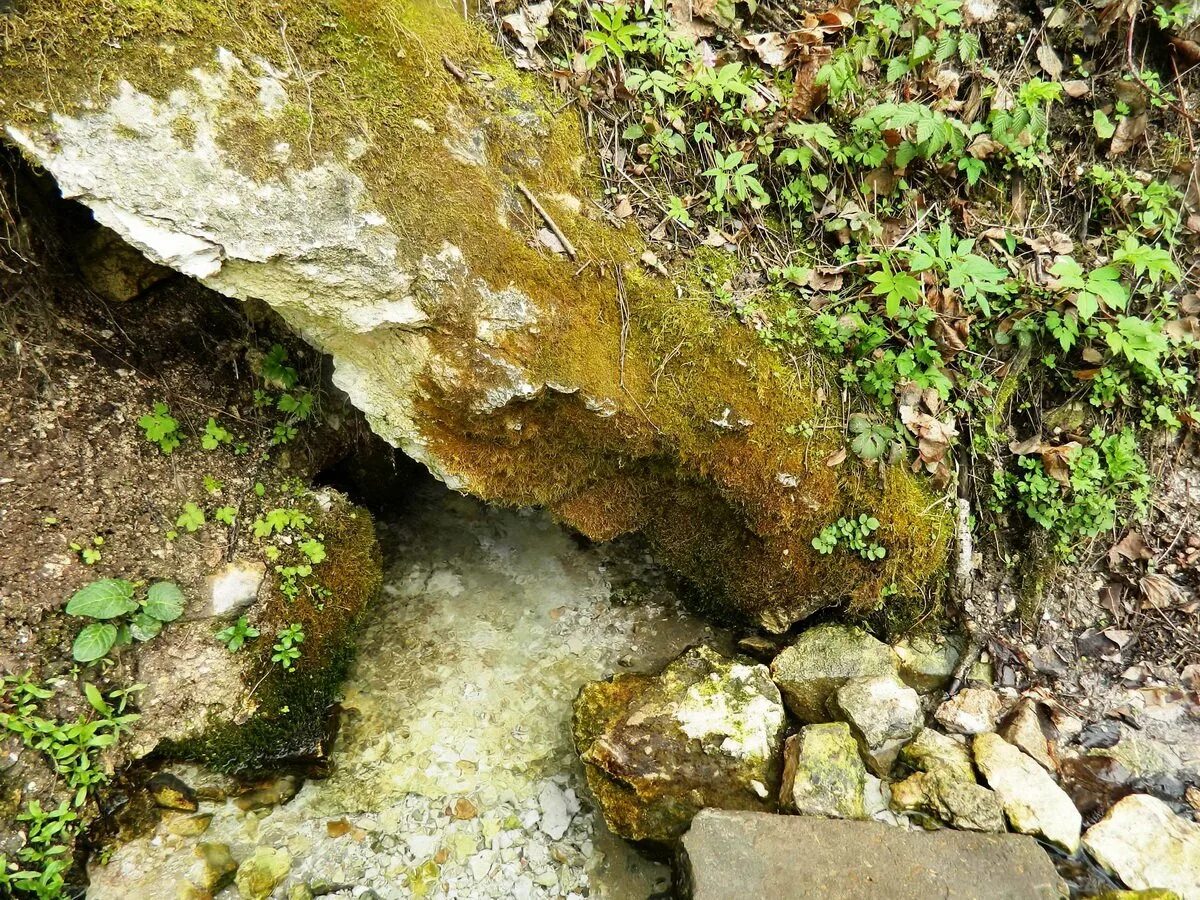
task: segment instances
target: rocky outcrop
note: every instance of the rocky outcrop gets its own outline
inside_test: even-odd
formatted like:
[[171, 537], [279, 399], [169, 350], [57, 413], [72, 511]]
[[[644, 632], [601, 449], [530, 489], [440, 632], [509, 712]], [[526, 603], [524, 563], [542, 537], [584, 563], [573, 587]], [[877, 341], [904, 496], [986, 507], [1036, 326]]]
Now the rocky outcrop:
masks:
[[726, 658], [703, 644], [684, 653], [657, 676], [623, 675], [585, 685], [575, 703], [573, 728], [576, 747], [586, 766], [588, 783], [611, 830], [628, 839], [667, 842], [681, 835], [700, 808], [769, 809], [779, 789], [785, 716], [782, 702], [764, 667]]
[[[910, 473], [895, 468], [882, 477], [851, 460], [836, 468], [822, 462], [843, 445], [839, 427], [796, 438], [794, 425], [843, 418], [822, 401], [820, 385], [769, 351], [750, 331], [715, 314], [700, 279], [679, 273], [675, 285], [641, 270], [641, 239], [605, 224], [587, 201], [579, 121], [531, 79], [516, 74], [481, 30], [464, 22], [450, 0], [421, 0], [407, 5], [351, 4], [334, 12], [287, 0], [269, 18], [233, 5], [180, 5], [161, 0], [119, 6], [82, 23], [70, 0], [18, 0], [5, 11], [5, 75], [0, 87], [0, 121], [9, 139], [109, 228], [154, 263], [182, 272], [231, 297], [262, 299], [335, 362], [335, 379], [380, 433], [453, 486], [496, 502], [543, 506], [596, 540], [642, 529], [668, 563], [703, 586], [709, 601], [777, 631], [819, 607], [849, 594], [861, 604], [875, 603], [887, 584], [915, 593], [943, 561], [946, 524]], [[886, 559], [871, 563], [844, 551], [821, 557], [810, 544], [815, 533], [840, 515], [868, 511], [877, 519]], [[551, 221], [569, 241], [539, 242], [535, 234]]]

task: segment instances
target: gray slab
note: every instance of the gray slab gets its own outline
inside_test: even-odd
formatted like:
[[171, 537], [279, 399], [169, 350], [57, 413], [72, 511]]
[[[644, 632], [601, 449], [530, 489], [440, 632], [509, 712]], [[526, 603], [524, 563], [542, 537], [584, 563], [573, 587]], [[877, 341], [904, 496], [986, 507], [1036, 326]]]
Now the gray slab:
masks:
[[908, 831], [878, 823], [707, 809], [699, 813], [682, 841], [678, 863], [683, 896], [701, 900], [778, 900], [813, 897], [822, 900], [932, 900], [936, 898], [980, 900], [1036, 900], [1067, 897], [1067, 891], [1045, 851], [1030, 837], [1013, 834], [983, 834], [945, 830], [934, 832]]

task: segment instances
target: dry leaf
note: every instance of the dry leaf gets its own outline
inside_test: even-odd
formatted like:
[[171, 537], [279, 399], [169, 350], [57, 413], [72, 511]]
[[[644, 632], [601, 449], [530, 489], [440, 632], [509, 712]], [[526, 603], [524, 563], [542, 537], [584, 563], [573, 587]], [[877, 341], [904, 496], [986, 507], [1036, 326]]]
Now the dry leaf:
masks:
[[825, 460], [825, 465], [831, 467], [836, 467], [841, 465], [847, 457], [847, 452], [844, 446], [828, 456]]
[[1041, 452], [1042, 446], [1040, 435], [1036, 433], [1023, 441], [1009, 443], [1009, 451], [1018, 456], [1032, 455]]
[[1109, 565], [1115, 568], [1121, 558], [1134, 562], [1143, 561], [1152, 558], [1153, 554], [1140, 533], [1135, 530], [1131, 530], [1118, 542], [1112, 546], [1108, 552]]
[[504, 30], [514, 37], [525, 50], [532, 51], [536, 48], [541, 35], [548, 26], [553, 8], [553, 0], [544, 0], [544, 2], [528, 6], [523, 6], [517, 11], [501, 19]]
[[1118, 123], [1110, 145], [1108, 156], [1111, 158], [1125, 153], [1141, 139], [1147, 130], [1148, 122], [1148, 115], [1144, 112], [1138, 115], [1122, 117]]
[[1189, 316], [1167, 323], [1163, 328], [1163, 332], [1168, 336], [1180, 340], [1200, 340], [1200, 320], [1195, 316]]
[[1134, 635], [1131, 631], [1114, 628], [1108, 628], [1103, 631], [1104, 636], [1116, 644], [1119, 649], [1122, 649], [1133, 639]]
[[545, 247], [554, 253], [565, 254], [565, 248], [559, 239], [550, 229], [543, 227], [538, 230], [537, 235], [538, 241]]
[[1077, 442], [1072, 441], [1060, 446], [1042, 448], [1041, 457], [1044, 469], [1049, 476], [1065, 487], [1070, 487], [1070, 474], [1069, 457], [1082, 446]]
[[1063, 64], [1061, 59], [1052, 47], [1043, 41], [1037, 48], [1036, 55], [1039, 63], [1044, 71], [1055, 81], [1060, 80], [1063, 70]]
[[1183, 593], [1179, 586], [1168, 576], [1157, 573], [1153, 573], [1140, 578], [1139, 585], [1143, 599], [1142, 608], [1168, 609], [1178, 604], [1183, 598]]
[[839, 268], [825, 266], [818, 266], [809, 271], [808, 286], [814, 290], [827, 291], [839, 291], [843, 288], [844, 277]]
[[784, 38], [777, 32], [750, 33], [744, 36], [741, 42], [741, 46], [755, 53], [764, 65], [776, 68], [784, 66], [790, 54], [790, 49], [785, 43]]
[[1072, 99], [1078, 99], [1086, 97], [1092, 92], [1089, 84], [1086, 80], [1076, 79], [1063, 82], [1062, 86], [1065, 94]]
[[613, 212], [616, 217], [622, 219], [627, 218], [632, 215], [634, 211], [628, 195], [620, 195], [616, 206]]

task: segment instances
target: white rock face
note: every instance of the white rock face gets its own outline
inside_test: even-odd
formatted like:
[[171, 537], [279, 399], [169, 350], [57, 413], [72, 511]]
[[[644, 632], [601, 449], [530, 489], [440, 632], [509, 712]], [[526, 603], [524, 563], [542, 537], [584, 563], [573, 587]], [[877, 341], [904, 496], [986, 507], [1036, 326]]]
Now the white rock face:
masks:
[[935, 718], [946, 730], [965, 735], [976, 735], [993, 731], [1001, 713], [1002, 705], [999, 697], [995, 691], [985, 688], [967, 688], [942, 704], [935, 713]]
[[974, 742], [974, 759], [981, 773], [997, 796], [1013, 829], [1022, 833], [1043, 837], [1071, 854], [1079, 848], [1082, 817], [1070, 799], [1038, 763], [994, 733], [977, 735]]
[[206, 579], [206, 586], [208, 605], [205, 616], [217, 617], [239, 613], [254, 603], [265, 576], [265, 565], [259, 561], [234, 560]]
[[1174, 891], [1187, 900], [1200, 896], [1200, 826], [1178, 816], [1163, 802], [1151, 796], [1135, 794], [1119, 800], [1102, 820], [1087, 831], [1083, 838], [1083, 845], [1105, 869], [1117, 876], [1131, 889], [1163, 888]]

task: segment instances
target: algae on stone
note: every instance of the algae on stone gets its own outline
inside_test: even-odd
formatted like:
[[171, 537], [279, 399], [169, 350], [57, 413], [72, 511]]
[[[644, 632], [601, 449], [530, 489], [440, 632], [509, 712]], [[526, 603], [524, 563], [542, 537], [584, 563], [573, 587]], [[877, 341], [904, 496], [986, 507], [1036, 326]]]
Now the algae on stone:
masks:
[[786, 809], [801, 814], [850, 819], [864, 819], [868, 817], [865, 798], [867, 775], [854, 737], [846, 723], [829, 723], [804, 726], [797, 734], [788, 737], [784, 749], [785, 767], [780, 801]]
[[[392, 0], [217, 4], [152, 0], [89, 12], [89, 0], [18, 0], [7, 15], [0, 120], [15, 143], [102, 222], [156, 263], [171, 266], [232, 297], [263, 299], [336, 364], [335, 379], [380, 433], [454, 486], [495, 502], [543, 506], [594, 539], [642, 529], [664, 560], [700, 585], [708, 603], [776, 631], [846, 595], [866, 609], [891, 582], [915, 595], [942, 566], [948, 522], [914, 477], [899, 467], [871, 472], [852, 460], [836, 470], [821, 463], [842, 441], [831, 429], [805, 441], [791, 426], [833, 415], [818, 399], [822, 374], [803, 375], [709, 302], [640, 270], [641, 240], [633, 229], [614, 230], [590, 212], [580, 124], [538, 81], [515, 72], [481, 27], [462, 20], [450, 0]], [[810, 545], [814, 533], [841, 515], [867, 510], [878, 519], [887, 559], [873, 564], [845, 554], [822, 558]], [[574, 261], [549, 252], [531, 240], [539, 222], [523, 191], [538, 197], [578, 249]]]
[[813, 627], [804, 631], [794, 643], [776, 656], [771, 665], [771, 676], [779, 687], [789, 710], [803, 722], [811, 723], [827, 721], [830, 717], [827, 707], [828, 702], [837, 689], [853, 678], [896, 673], [896, 660], [892, 649], [859, 628], [831, 624]]
[[575, 703], [574, 734], [576, 747], [586, 766], [588, 782], [611, 829], [627, 839], [667, 842], [680, 836], [701, 807], [769, 810], [780, 783], [784, 708], [765, 667], [728, 659], [704, 644], [687, 651], [657, 676], [623, 674], [585, 685]]

